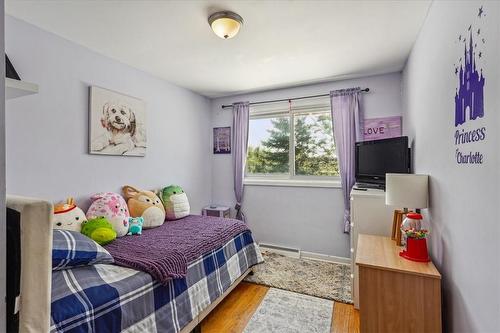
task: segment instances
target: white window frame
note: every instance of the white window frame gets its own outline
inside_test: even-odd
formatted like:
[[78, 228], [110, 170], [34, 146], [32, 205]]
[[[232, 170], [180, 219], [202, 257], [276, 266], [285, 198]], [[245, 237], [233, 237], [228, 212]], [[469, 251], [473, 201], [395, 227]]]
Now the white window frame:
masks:
[[323, 98], [309, 101], [302, 100], [297, 106], [293, 101], [291, 107], [286, 102], [286, 108], [283, 102], [275, 105], [271, 104], [264, 106], [254, 107], [250, 106], [250, 120], [255, 119], [266, 119], [276, 117], [287, 117], [289, 120], [290, 131], [289, 144], [289, 172], [281, 174], [247, 174], [245, 169], [244, 185], [267, 186], [280, 186], [303, 187], [330, 187], [341, 188], [340, 176], [313, 176], [295, 175], [295, 116], [306, 113], [319, 113], [330, 112], [330, 106], [329, 99]]

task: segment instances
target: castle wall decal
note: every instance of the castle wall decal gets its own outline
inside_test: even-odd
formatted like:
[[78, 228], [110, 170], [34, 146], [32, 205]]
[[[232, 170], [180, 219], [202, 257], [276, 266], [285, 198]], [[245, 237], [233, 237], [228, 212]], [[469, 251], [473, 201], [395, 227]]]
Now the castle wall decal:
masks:
[[475, 17], [470, 23], [466, 31], [459, 33], [454, 43], [458, 44], [457, 53], [458, 59], [453, 65], [457, 84], [454, 98], [455, 102], [455, 128], [453, 135], [455, 155], [454, 160], [458, 165], [467, 166], [480, 166], [487, 163], [487, 156], [482, 147], [482, 143], [486, 142], [488, 136], [485, 112], [485, 100], [487, 100], [485, 85], [486, 80], [483, 72], [488, 70], [486, 59], [487, 52], [486, 43], [487, 35], [484, 34], [484, 19], [487, 15], [482, 5], [478, 9]]
[[[464, 124], [468, 119], [473, 120], [484, 117], [484, 90], [485, 80], [482, 69], [478, 72], [476, 65], [476, 55], [474, 49], [473, 35], [471, 31], [470, 37], [469, 49], [467, 49], [467, 44], [465, 42], [464, 58], [465, 64], [460, 64], [460, 69], [457, 73], [459, 82], [455, 97], [455, 127]], [[481, 57], [481, 51], [478, 56]]]

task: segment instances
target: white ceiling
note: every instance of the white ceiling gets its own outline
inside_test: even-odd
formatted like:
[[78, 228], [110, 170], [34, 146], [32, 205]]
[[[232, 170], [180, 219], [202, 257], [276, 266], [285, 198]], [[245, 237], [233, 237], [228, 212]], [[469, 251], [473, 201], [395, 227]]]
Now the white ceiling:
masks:
[[[423, 22], [431, 1], [232, 1], [85, 1], [81, 0], [63, 1], [30, 1], [8, 0], [5, 5], [7, 13], [122, 62], [204, 95], [211, 97], [318, 82], [335, 79], [392, 72], [401, 70]], [[212, 33], [206, 18], [216, 10], [231, 10], [241, 15], [245, 22], [239, 34], [233, 39], [223, 40]]]

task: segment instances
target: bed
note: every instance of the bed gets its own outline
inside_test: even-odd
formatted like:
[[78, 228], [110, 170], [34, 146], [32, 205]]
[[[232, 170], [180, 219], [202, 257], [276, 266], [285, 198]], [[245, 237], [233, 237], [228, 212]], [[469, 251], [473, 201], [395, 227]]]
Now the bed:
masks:
[[[185, 277], [173, 279], [166, 283], [161, 283], [149, 274], [135, 269], [111, 264], [99, 264], [49, 272], [49, 277], [52, 288], [48, 300], [44, 292], [37, 291], [42, 297], [35, 300], [30, 297], [36, 292], [34, 285], [26, 286], [21, 282], [21, 301], [19, 332], [38, 332], [42, 331], [61, 332], [189, 332], [196, 327], [207, 314], [250, 272], [252, 267], [263, 260], [250, 231], [245, 231], [236, 235], [222, 245], [209, 251], [189, 262]], [[19, 205], [19, 198], [11, 198], [8, 202], [8, 206], [27, 212], [26, 204], [34, 204], [26, 201]], [[46, 285], [47, 272], [44, 265], [38, 265], [40, 282]], [[50, 313], [44, 308], [36, 310], [34, 314], [25, 310], [50, 303]], [[32, 246], [22, 246], [23, 257], [28, 256]], [[45, 226], [41, 229], [46, 236], [46, 241], [51, 240], [50, 231]], [[23, 261], [21, 272], [30, 271], [34, 273], [33, 267], [28, 268]], [[21, 229], [26, 229], [29, 222], [21, 220]], [[38, 256], [46, 259], [47, 248]]]

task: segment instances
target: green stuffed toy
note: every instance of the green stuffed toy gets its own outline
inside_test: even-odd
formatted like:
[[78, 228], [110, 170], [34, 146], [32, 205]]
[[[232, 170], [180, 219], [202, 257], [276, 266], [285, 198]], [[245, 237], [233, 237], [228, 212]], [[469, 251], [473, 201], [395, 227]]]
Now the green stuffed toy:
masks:
[[117, 235], [112, 226], [106, 218], [102, 217], [98, 217], [96, 218], [90, 219], [82, 224], [81, 233], [90, 238], [96, 242], [101, 245], [105, 245], [115, 240]]
[[166, 213], [166, 220], [174, 220], [182, 218], [188, 216], [190, 213], [190, 207], [189, 202], [187, 196], [184, 191], [180, 186], [175, 185], [171, 185], [162, 189], [160, 194]]

